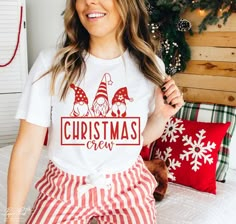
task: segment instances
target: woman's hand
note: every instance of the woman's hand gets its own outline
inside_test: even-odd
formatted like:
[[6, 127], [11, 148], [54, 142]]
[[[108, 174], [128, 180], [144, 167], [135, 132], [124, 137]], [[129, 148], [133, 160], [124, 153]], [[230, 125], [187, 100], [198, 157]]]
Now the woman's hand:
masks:
[[160, 112], [162, 116], [165, 117], [169, 118], [177, 113], [180, 108], [184, 105], [183, 94], [179, 89], [175, 83], [175, 81], [169, 76], [168, 76], [165, 81], [165, 84], [160, 88], [156, 88], [156, 95], [154, 117], [156, 113], [157, 114], [160, 114]]
[[148, 120], [145, 128], [142, 134], [143, 136], [143, 145], [147, 145], [149, 144], [161, 136], [164, 130], [166, 123], [170, 118], [171, 116], [175, 115], [178, 111], [183, 105], [184, 104], [183, 95], [179, 89], [176, 85], [174, 81], [171, 77], [167, 77], [165, 81], [165, 83], [162, 87], [162, 88], [157, 87], [155, 97], [156, 97], [155, 102], [155, 109], [151, 116], [150, 116]]

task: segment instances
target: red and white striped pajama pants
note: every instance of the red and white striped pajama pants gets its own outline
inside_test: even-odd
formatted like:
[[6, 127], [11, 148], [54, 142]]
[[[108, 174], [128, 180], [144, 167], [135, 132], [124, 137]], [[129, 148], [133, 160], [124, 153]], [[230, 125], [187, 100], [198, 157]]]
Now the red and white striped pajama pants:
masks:
[[156, 187], [156, 180], [146, 167], [141, 157], [139, 157], [136, 163], [126, 171], [113, 174], [106, 174], [105, 176], [111, 179], [111, 189], [106, 189], [94, 187], [90, 189], [83, 194], [79, 195], [78, 190], [80, 186], [85, 184], [86, 176], [77, 176], [69, 174], [59, 169], [50, 161], [44, 175], [36, 184], [36, 188], [39, 192], [39, 195], [33, 207], [32, 212], [27, 221], [27, 224], [88, 224], [93, 218], [97, 219], [98, 223], [109, 224], [152, 224], [156, 223], [155, 201], [153, 197], [153, 193]]

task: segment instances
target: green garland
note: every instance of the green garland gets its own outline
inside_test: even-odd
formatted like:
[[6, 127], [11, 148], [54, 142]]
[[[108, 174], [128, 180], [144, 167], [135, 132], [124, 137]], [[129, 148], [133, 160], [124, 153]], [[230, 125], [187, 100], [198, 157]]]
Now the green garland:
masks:
[[196, 9], [203, 10], [207, 12], [207, 14], [198, 27], [199, 29], [199, 33], [200, 33], [205, 30], [206, 30], [208, 25], [213, 25], [217, 24], [220, 20], [223, 20], [223, 24], [225, 24], [230, 16], [233, 12], [236, 12], [236, 0], [193, 0], [189, 6], [190, 7], [192, 11]]
[[[178, 30], [181, 20], [180, 15], [186, 8], [186, 3], [181, 1], [176, 1], [174, 2], [170, 0], [163, 1], [165, 0], [150, 0], [147, 5], [150, 17], [150, 21], [149, 25], [153, 38], [160, 40], [161, 45], [160, 52], [162, 58], [165, 64], [166, 68], [166, 74], [172, 75], [178, 72], [182, 71], [186, 68], [186, 64], [190, 59], [190, 49], [186, 41], [185, 42], [184, 32]], [[191, 32], [191, 25], [189, 28]]]
[[199, 33], [206, 29], [207, 25], [217, 24], [222, 18], [224, 25], [229, 17], [235, 11], [236, 7], [236, 0], [150, 0], [146, 3], [150, 18], [149, 24], [152, 35], [154, 39], [158, 39], [161, 45], [160, 50], [160, 55], [165, 63], [166, 69], [167, 74], [172, 75], [178, 72], [184, 71], [187, 63], [191, 57], [191, 52], [188, 44], [185, 39], [185, 33], [183, 33], [188, 31], [192, 36], [193, 33], [191, 29], [191, 22], [185, 19], [181, 18], [182, 13], [189, 7], [192, 11], [197, 9], [202, 10], [206, 10], [208, 13], [199, 26]]

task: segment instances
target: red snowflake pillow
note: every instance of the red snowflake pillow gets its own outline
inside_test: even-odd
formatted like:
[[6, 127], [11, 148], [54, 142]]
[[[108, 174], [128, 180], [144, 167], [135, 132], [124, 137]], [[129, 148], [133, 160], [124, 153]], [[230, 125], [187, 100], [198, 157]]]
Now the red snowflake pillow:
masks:
[[160, 158], [164, 160], [168, 160], [168, 168], [171, 179], [170, 181], [187, 186], [197, 189], [197, 190], [216, 194], [216, 166], [218, 158], [218, 153], [222, 140], [225, 135], [230, 123], [212, 123], [200, 122], [171, 118], [167, 123], [164, 131], [161, 137], [155, 141], [155, 144], [152, 150], [152, 158]]

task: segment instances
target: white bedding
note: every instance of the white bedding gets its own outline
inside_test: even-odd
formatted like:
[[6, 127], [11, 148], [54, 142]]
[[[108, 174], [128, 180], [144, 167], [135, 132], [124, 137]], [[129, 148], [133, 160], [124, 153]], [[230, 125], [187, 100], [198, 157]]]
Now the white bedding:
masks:
[[200, 192], [184, 186], [178, 185], [171, 183], [169, 185], [167, 194], [163, 201], [157, 204], [158, 220], [158, 224], [223, 224], [236, 224], [236, 218], [235, 214], [236, 210], [236, 170], [229, 170], [229, 174], [227, 177], [227, 183], [221, 183], [217, 182], [217, 194], [215, 195], [207, 193]]
[[[170, 183], [166, 197], [164, 198], [162, 202], [157, 203], [158, 224], [234, 224], [236, 223], [235, 213], [236, 209], [236, 170], [230, 169], [226, 184], [217, 182], [217, 195], [207, 193], [203, 193], [183, 186]], [[6, 188], [7, 172], [10, 156], [12, 146], [9, 146], [0, 148], [0, 223], [4, 223], [4, 220], [6, 212], [6, 196], [7, 192]], [[24, 210], [25, 212], [22, 216], [21, 224], [22, 222], [23, 224], [30, 211], [30, 209], [37, 195], [36, 189], [32, 188], [28, 196]], [[43, 150], [41, 156], [36, 173], [34, 181], [36, 181], [43, 173], [47, 165], [48, 158], [47, 160], [46, 150]]]

